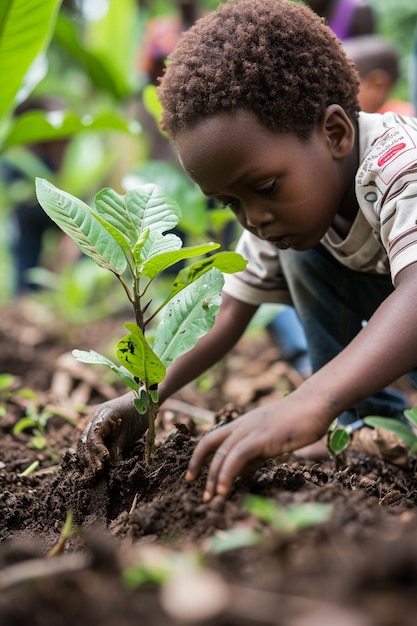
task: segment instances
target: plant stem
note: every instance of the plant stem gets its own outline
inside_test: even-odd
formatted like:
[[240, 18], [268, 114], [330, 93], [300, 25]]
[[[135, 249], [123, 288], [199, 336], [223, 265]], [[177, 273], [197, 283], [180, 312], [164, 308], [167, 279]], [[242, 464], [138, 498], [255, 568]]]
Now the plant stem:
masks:
[[154, 403], [149, 396], [149, 401], [148, 418], [149, 422], [148, 425], [148, 430], [146, 435], [145, 454], [145, 461], [148, 466], [150, 464], [151, 456], [155, 450], [155, 439], [156, 435], [155, 430], [155, 421], [156, 417], [159, 407], [158, 403]]

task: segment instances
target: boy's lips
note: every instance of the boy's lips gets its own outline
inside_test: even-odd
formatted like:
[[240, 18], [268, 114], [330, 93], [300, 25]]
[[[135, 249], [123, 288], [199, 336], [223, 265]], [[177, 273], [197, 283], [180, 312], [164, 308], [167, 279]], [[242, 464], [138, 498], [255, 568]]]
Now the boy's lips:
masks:
[[271, 243], [276, 247], [279, 249], [284, 250], [290, 248], [293, 242], [293, 238], [289, 235], [284, 235], [286, 236], [278, 237], [272, 237], [264, 238]]

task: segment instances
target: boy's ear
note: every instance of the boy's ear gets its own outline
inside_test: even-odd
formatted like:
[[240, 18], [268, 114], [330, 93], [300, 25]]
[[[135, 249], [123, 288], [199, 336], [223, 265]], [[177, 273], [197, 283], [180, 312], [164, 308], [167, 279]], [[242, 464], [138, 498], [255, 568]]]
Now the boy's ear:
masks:
[[355, 140], [355, 130], [353, 125], [343, 108], [339, 105], [330, 105], [326, 110], [321, 120], [322, 128], [326, 135], [332, 154], [334, 159], [343, 159], [350, 153], [354, 146]]

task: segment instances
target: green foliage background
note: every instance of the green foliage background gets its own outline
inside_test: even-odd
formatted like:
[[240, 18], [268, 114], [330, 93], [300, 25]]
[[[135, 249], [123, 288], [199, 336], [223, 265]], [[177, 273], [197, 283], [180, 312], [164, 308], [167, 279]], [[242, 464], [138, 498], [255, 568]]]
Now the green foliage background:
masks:
[[[46, 30], [38, 50], [46, 49], [47, 71], [40, 80], [32, 80], [33, 95], [58, 97], [64, 101], [68, 116], [60, 130], [53, 126], [45, 127], [45, 115], [19, 120], [12, 114], [18, 103], [14, 102], [10, 110], [0, 117], [0, 158], [24, 164], [34, 195], [34, 177], [46, 175], [33, 160], [27, 150], [30, 129], [32, 142], [43, 136], [58, 137], [60, 133], [69, 140], [62, 169], [52, 183], [89, 202], [100, 188], [107, 185], [122, 191], [123, 178], [133, 173], [142, 180], [156, 168], [149, 167], [149, 137], [134, 124], [143, 81], [137, 66], [137, 55], [142, 41], [145, 23], [149, 18], [178, 12], [176, 0], [155, 0], [144, 2], [137, 0], [32, 0], [44, 10], [47, 6], [56, 6], [57, 19], [50, 33]], [[417, 23], [417, 4], [415, 0], [369, 0], [375, 11], [378, 32], [395, 44], [401, 58], [402, 76], [395, 89], [393, 96], [409, 100], [411, 92], [411, 53], [413, 36]], [[0, 284], [0, 305], [11, 300], [12, 269], [8, 251], [11, 234], [9, 219], [14, 200], [0, 176], [0, 269], [3, 279]], [[194, 238], [203, 236], [201, 224], [206, 232], [212, 225], [204, 217], [205, 205], [197, 189], [187, 186], [178, 169], [172, 168], [172, 188], [181, 190], [180, 203], [187, 221], [185, 226]], [[0, 22], [6, 11], [24, 0], [3, 0], [0, 9]], [[200, 0], [200, 10], [207, 11], [216, 8], [217, 0]], [[0, 51], [4, 33], [0, 26]], [[109, 13], [101, 11], [108, 3]], [[26, 33], [38, 32], [25, 28]], [[22, 20], [29, 17], [24, 13]]]

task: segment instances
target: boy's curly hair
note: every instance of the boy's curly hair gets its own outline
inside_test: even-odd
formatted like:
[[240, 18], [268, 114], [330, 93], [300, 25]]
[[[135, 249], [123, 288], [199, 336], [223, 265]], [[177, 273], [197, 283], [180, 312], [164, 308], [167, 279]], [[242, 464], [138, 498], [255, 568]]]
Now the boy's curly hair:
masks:
[[332, 104], [339, 104], [351, 119], [355, 118], [360, 107], [357, 99], [359, 78], [352, 62], [348, 60], [339, 41], [318, 15], [306, 6], [285, 0], [230, 0], [199, 20], [183, 34], [169, 58], [169, 63], [158, 88], [158, 93], [163, 109], [161, 127], [173, 139], [179, 131], [189, 128], [203, 118], [224, 111], [248, 110], [254, 112], [262, 124], [275, 132], [294, 132], [301, 138], [308, 138], [327, 107]]

